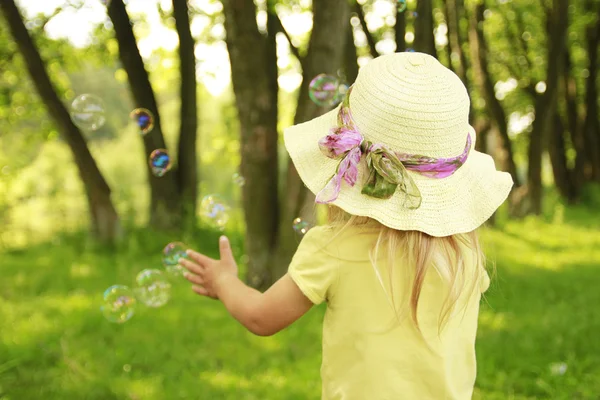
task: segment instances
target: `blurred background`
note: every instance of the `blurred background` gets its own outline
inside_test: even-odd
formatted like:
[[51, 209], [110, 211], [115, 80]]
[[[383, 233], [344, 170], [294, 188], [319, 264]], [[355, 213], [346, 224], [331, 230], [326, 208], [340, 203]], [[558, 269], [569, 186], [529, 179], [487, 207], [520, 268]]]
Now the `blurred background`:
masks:
[[[231, 319], [220, 304], [195, 296], [171, 268], [178, 241], [216, 257], [218, 235], [230, 236], [245, 280], [262, 291], [284, 273], [304, 232], [326, 219], [326, 210], [313, 207], [314, 198], [302, 184], [282, 145], [282, 129], [319, 116], [336, 106], [363, 66], [376, 56], [413, 50], [433, 55], [462, 79], [471, 94], [471, 124], [476, 128], [478, 149], [492, 155], [499, 169], [509, 172], [516, 183], [509, 199], [482, 231], [495, 282], [483, 301], [479, 329], [477, 399], [600, 399], [600, 127], [598, 95], [599, 0], [189, 0], [0, 0], [0, 46], [0, 400], [57, 399], [317, 399], [320, 395], [321, 306], [290, 328], [273, 338], [255, 338]], [[148, 289], [152, 278], [162, 297], [154, 303], [136, 294]], [[138, 274], [149, 269], [162, 272]]]

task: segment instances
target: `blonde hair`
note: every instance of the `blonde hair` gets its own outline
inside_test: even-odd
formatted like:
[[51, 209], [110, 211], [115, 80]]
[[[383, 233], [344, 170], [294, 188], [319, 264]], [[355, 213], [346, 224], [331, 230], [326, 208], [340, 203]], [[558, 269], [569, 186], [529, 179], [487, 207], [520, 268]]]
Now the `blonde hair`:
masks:
[[[472, 295], [475, 291], [484, 271], [485, 257], [477, 231], [445, 237], [434, 237], [420, 231], [401, 231], [390, 228], [370, 218], [351, 215], [337, 207], [331, 206], [328, 213], [329, 225], [338, 229], [334, 239], [349, 227], [371, 225], [379, 228], [379, 234], [376, 242], [371, 250], [370, 259], [382, 287], [398, 318], [401, 318], [394, 299], [393, 274], [398, 260], [403, 258], [408, 268], [403, 271], [410, 279], [403, 280], [406, 286], [403, 293], [410, 295], [404, 301], [404, 309], [408, 306], [412, 323], [422, 335], [417, 313], [418, 306], [425, 279], [432, 266], [447, 286], [447, 294], [440, 311], [438, 329], [438, 335], [442, 332], [456, 308], [457, 303], [463, 294]], [[386, 249], [390, 286], [390, 294], [386, 289], [376, 264], [382, 248]], [[477, 265], [470, 276], [466, 276], [465, 252], [471, 250]]]

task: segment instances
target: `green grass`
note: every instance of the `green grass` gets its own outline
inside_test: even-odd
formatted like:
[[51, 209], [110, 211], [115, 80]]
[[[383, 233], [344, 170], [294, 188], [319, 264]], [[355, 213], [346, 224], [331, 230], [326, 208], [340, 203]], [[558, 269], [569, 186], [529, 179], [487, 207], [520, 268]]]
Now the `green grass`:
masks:
[[[196, 297], [184, 283], [176, 285], [172, 300], [164, 308], [153, 310], [140, 308], [130, 322], [116, 326], [105, 321], [98, 310], [103, 290], [114, 283], [131, 284], [137, 272], [145, 268], [160, 267], [160, 250], [173, 237], [147, 232], [132, 232], [127, 242], [115, 249], [97, 248], [80, 234], [58, 237], [52, 242], [0, 253], [0, 400], [59, 399], [236, 399], [318, 399], [320, 394], [319, 367], [320, 363], [322, 307], [316, 308], [289, 329], [271, 338], [255, 338], [230, 318], [220, 303]], [[600, 236], [598, 218], [593, 212], [577, 209], [549, 222], [538, 219], [504, 223], [501, 229], [487, 231], [485, 237], [490, 259], [495, 261], [498, 273], [482, 307], [477, 348], [479, 366], [476, 399], [600, 399]], [[184, 240], [200, 249], [215, 255], [217, 233], [204, 232]], [[568, 367], [565, 375], [551, 375], [550, 364], [563, 361]], [[233, 237], [238, 257], [242, 254], [240, 237]]]

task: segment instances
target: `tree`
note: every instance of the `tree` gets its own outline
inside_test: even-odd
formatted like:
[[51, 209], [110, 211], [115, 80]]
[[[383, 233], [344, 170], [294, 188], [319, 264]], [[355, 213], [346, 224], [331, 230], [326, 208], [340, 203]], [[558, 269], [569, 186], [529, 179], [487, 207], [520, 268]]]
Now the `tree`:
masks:
[[[259, 32], [256, 20], [256, 7], [252, 0], [224, 0], [225, 26], [227, 33], [227, 44], [231, 60], [233, 85], [241, 128], [242, 172], [247, 181], [243, 191], [243, 204], [247, 229], [246, 244], [249, 260], [247, 281], [256, 287], [264, 290], [285, 270], [298, 243], [292, 234], [291, 227], [293, 219], [300, 215], [310, 196], [289, 159], [286, 182], [281, 201], [278, 197], [278, 116], [274, 84], [277, 80], [276, 60], [273, 56], [273, 35], [285, 30], [271, 7], [269, 11], [271, 16], [266, 37]], [[297, 50], [291, 50], [298, 56], [303, 68], [303, 79], [294, 122], [302, 122], [321, 114], [323, 110], [312, 103], [308, 95], [308, 84], [313, 77], [320, 73], [334, 74], [342, 67], [346, 36], [337, 34], [346, 31], [349, 18], [347, 0], [315, 0], [313, 4], [314, 23], [307, 54], [303, 58]]]
[[501, 138], [501, 145], [504, 151], [503, 160], [503, 169], [510, 173], [516, 186], [520, 186], [520, 181], [518, 177], [511, 141], [508, 134], [508, 127], [506, 114], [501, 103], [496, 97], [494, 87], [494, 83], [488, 69], [488, 45], [483, 30], [484, 10], [486, 5], [482, 4], [476, 4], [471, 11], [469, 17], [469, 44], [471, 55], [474, 78], [480, 92], [483, 96], [494, 123], [494, 125]]
[[181, 196], [183, 217], [187, 222], [194, 219], [197, 200], [198, 184], [198, 174], [197, 170], [198, 158], [196, 146], [197, 139], [198, 121], [197, 111], [198, 107], [195, 50], [195, 42], [191, 33], [189, 12], [187, 0], [172, 0], [176, 28], [179, 38], [179, 52], [181, 81], [180, 88], [181, 105], [180, 116], [180, 128], [178, 150], [177, 184]]
[[556, 110], [556, 103], [558, 95], [558, 83], [566, 46], [566, 33], [568, 25], [568, 0], [553, 0], [553, 8], [546, 10], [547, 23], [549, 28], [548, 45], [548, 59], [546, 77], [546, 91], [535, 99], [535, 112], [536, 118], [533, 124], [528, 152], [528, 190], [530, 211], [535, 214], [541, 214], [542, 210], [542, 156], [547, 138], [547, 133], [551, 128]]
[[[181, 130], [179, 140], [178, 166], [171, 172], [160, 178], [153, 175], [148, 165], [148, 171], [151, 194], [150, 221], [154, 227], [171, 229], [180, 227], [185, 211], [188, 214], [194, 212], [197, 192], [196, 152], [197, 110], [194, 45], [190, 30], [187, 3], [182, 0], [174, 0], [173, 5], [175, 15], [177, 31], [180, 37], [181, 94], [182, 98], [181, 115]], [[108, 14], [113, 24], [119, 47], [119, 57], [127, 74], [136, 107], [147, 109], [154, 114], [155, 122], [154, 129], [144, 137], [145, 156], [146, 160], [155, 149], [166, 149], [157, 102], [148, 74], [138, 48], [130, 20], [122, 0], [112, 0], [108, 6]]]
[[429, 54], [437, 58], [437, 54], [435, 44], [433, 14], [433, 0], [417, 0], [417, 9], [418, 17], [415, 22], [415, 34], [414, 47], [416, 51]]
[[30, 76], [37, 90], [49, 113], [63, 135], [72, 153], [85, 189], [91, 220], [92, 231], [98, 239], [104, 242], [112, 242], [118, 238], [121, 230], [120, 221], [112, 201], [110, 188], [97, 166], [88, 148], [82, 133], [72, 121], [68, 111], [60, 100], [47, 72], [43, 61], [32, 39], [29, 34], [14, 0], [5, 0], [0, 5], [14, 40], [17, 44], [26, 64]]

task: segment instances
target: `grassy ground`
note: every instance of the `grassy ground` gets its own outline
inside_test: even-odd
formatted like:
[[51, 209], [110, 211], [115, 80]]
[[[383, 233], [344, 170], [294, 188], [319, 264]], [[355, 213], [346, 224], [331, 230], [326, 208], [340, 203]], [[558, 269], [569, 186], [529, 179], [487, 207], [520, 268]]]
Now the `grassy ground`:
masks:
[[[170, 304], [159, 310], [140, 309], [130, 322], [114, 326], [104, 320], [99, 311], [101, 294], [105, 288], [115, 283], [130, 284], [140, 269], [160, 266], [160, 250], [171, 238], [139, 231], [118, 249], [98, 249], [79, 236], [64, 237], [23, 250], [0, 253], [0, 400], [59, 399], [144, 399], [319, 399], [320, 332], [323, 308], [314, 309], [298, 323], [273, 338], [257, 338], [246, 332], [231, 319], [219, 303], [196, 297], [182, 284], [177, 286]], [[479, 367], [476, 399], [600, 399], [600, 237], [598, 216], [589, 211], [568, 211], [550, 223], [535, 219], [504, 223], [501, 229], [488, 231], [485, 236], [490, 257], [497, 265], [498, 274], [483, 306], [477, 347]], [[209, 253], [216, 251], [216, 234], [206, 233], [186, 241]], [[551, 373], [551, 363], [566, 363], [567, 369], [563, 375]]]

